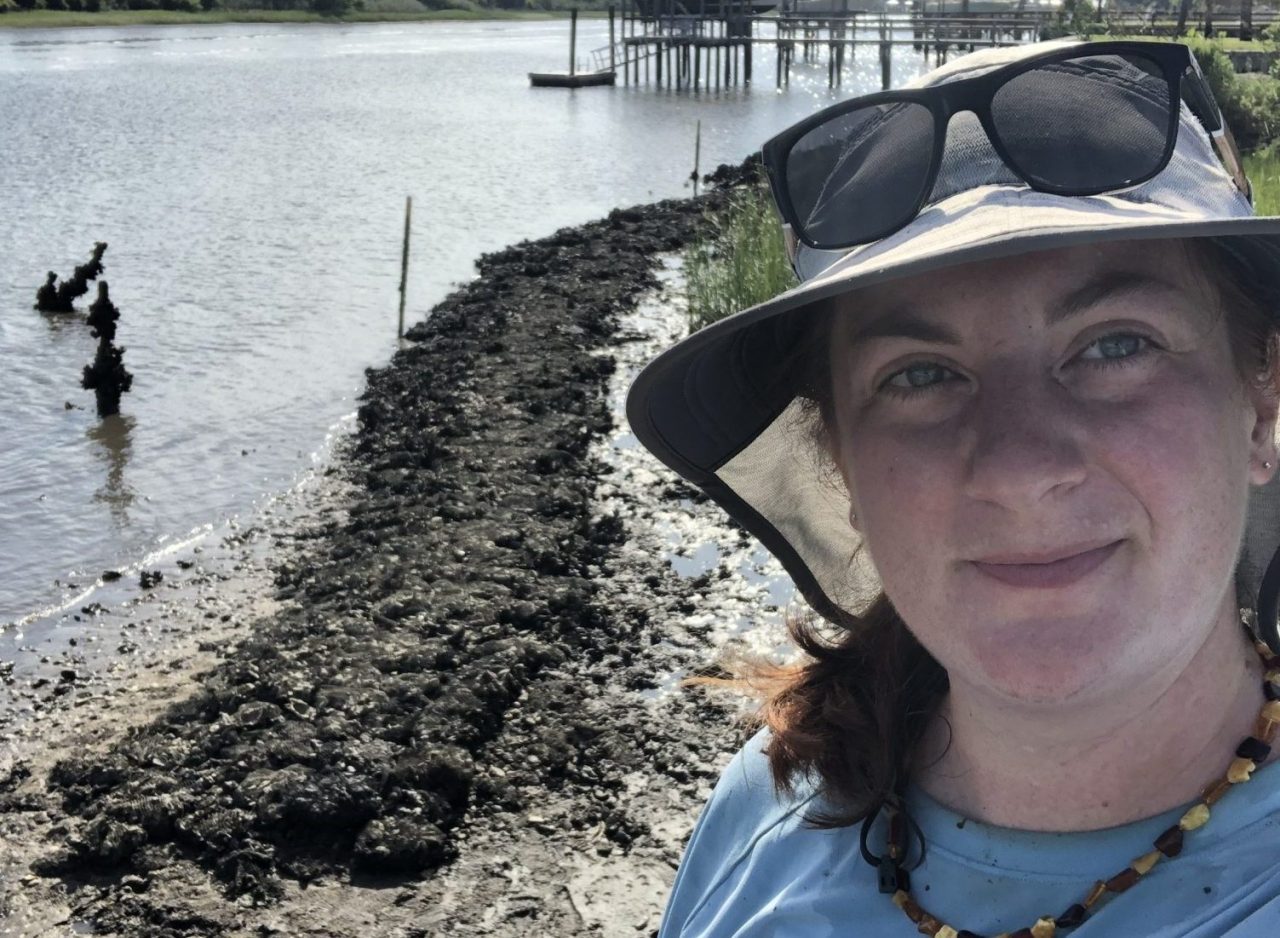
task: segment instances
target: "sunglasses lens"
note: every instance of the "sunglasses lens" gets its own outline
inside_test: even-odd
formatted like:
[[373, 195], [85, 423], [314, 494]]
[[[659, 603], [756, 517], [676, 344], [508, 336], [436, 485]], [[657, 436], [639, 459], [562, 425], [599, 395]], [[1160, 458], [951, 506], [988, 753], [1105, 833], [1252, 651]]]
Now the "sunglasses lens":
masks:
[[909, 220], [923, 196], [934, 144], [934, 117], [927, 106], [910, 102], [888, 102], [847, 112], [811, 130], [797, 141], [788, 154], [785, 170], [787, 189], [802, 235], [819, 247], [838, 247], [875, 240]]
[[1176, 128], [1176, 111], [1170, 86], [1159, 63], [1140, 54], [1097, 54], [1047, 63], [1017, 75], [998, 89], [991, 102], [991, 116], [1008, 160], [1037, 188], [1076, 194], [1119, 189], [1151, 176], [1160, 166]]

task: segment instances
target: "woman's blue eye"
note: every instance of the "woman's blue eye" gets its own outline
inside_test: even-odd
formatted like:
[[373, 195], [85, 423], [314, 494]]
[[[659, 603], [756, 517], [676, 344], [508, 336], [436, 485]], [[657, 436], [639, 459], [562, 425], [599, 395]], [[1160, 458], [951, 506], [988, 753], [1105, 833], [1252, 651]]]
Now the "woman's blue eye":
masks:
[[1145, 337], [1137, 334], [1119, 333], [1101, 337], [1090, 344], [1081, 352], [1079, 357], [1084, 360], [1109, 361], [1125, 359], [1136, 355], [1145, 349], [1149, 343]]
[[882, 386], [905, 390], [925, 388], [944, 382], [952, 374], [951, 370], [935, 363], [919, 363], [910, 365], [888, 377], [884, 382]]

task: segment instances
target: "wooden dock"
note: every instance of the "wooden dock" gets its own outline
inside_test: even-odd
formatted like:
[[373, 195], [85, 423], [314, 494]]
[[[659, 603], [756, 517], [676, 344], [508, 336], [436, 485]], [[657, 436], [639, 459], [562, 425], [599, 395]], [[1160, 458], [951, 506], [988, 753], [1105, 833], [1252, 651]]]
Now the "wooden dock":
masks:
[[808, 63], [827, 62], [829, 86], [841, 85], [848, 61], [863, 48], [870, 47], [880, 57], [883, 87], [889, 87], [892, 49], [906, 44], [941, 63], [951, 51], [1036, 41], [1048, 14], [1032, 13], [998, 19], [980, 16], [867, 14], [853, 11], [846, 15], [837, 14], [755, 17], [717, 21], [690, 16], [661, 18], [628, 33], [625, 20], [622, 41], [597, 53], [612, 51], [612, 59], [620, 67], [625, 83], [683, 90], [715, 90], [753, 82], [754, 48], [760, 45], [772, 46], [775, 53], [775, 85], [780, 88], [789, 84], [792, 68], [797, 60]]
[[[850, 9], [849, 0], [833, 0], [830, 12], [795, 12], [796, 0], [784, 0], [779, 10], [759, 14], [760, 3], [743, 0], [622, 0], [622, 35], [615, 38], [611, 8], [610, 45], [592, 51], [597, 71], [621, 72], [624, 84], [690, 91], [713, 91], [753, 83], [753, 51], [760, 45], [774, 48], [776, 88], [787, 87], [796, 61], [811, 65], [825, 62], [829, 87], [841, 86], [848, 63], [864, 50], [879, 57], [882, 88], [892, 86], [891, 66], [894, 48], [909, 45], [937, 66], [951, 56], [981, 48], [1039, 41], [1042, 29], [1054, 22], [1054, 10], [970, 11], [968, 0], [912, 0], [913, 10], [899, 13]], [[1168, 12], [1159, 16], [1128, 12], [1109, 15], [1112, 33], [1159, 36], [1182, 35], [1186, 26]], [[1207, 26], [1220, 35], [1257, 35], [1280, 16], [1275, 10], [1258, 10], [1246, 18], [1215, 16], [1210, 9], [1207, 22], [1191, 23], [1202, 30]]]
[[1051, 11], [1027, 11], [994, 14], [955, 12], [882, 13], [848, 9], [848, 0], [838, 0], [843, 8], [823, 13], [754, 13], [744, 0], [715, 0], [716, 13], [706, 14], [708, 0], [623, 0], [621, 38], [612, 38], [609, 46], [592, 51], [597, 70], [621, 71], [624, 83], [680, 90], [714, 90], [753, 83], [754, 48], [771, 45], [775, 53], [775, 84], [780, 88], [787, 85], [796, 60], [811, 63], [826, 60], [830, 86], [841, 85], [846, 65], [862, 47], [874, 47], [881, 60], [884, 86], [888, 87], [892, 47], [907, 45], [941, 63], [951, 50], [1036, 41], [1041, 27], [1052, 19]]

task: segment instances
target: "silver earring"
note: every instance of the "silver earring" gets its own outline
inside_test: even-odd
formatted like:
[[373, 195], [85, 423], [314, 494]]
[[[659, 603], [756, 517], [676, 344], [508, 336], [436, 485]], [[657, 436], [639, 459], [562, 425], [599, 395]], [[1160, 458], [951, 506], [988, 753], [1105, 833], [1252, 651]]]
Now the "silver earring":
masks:
[[1268, 470], [1272, 468], [1272, 463], [1269, 461], [1263, 461], [1263, 468]]
[[850, 526], [857, 527], [857, 519], [855, 510], [851, 508], [849, 515]]

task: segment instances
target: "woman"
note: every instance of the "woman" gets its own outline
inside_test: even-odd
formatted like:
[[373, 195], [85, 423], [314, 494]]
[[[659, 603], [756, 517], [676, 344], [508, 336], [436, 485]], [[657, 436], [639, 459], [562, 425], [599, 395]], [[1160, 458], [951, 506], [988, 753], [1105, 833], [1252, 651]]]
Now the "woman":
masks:
[[1280, 773], [1269, 765], [1280, 714], [1276, 568], [1260, 578], [1280, 535], [1259, 492], [1277, 476], [1276, 418], [1280, 393], [1280, 218], [1256, 218], [1232, 142], [1190, 51], [1176, 43], [1066, 42], [974, 53], [926, 76], [913, 88], [836, 104], [766, 143], [763, 155], [802, 284], [783, 296], [698, 332], [648, 364], [629, 392], [628, 417], [641, 442], [728, 510], [782, 560], [812, 607], [835, 627], [801, 623], [792, 630], [806, 657], [794, 667], [762, 671], [764, 729], [733, 759], [698, 821], [667, 907], [662, 937], [1055, 935], [1266, 936], [1280, 934]]

